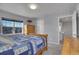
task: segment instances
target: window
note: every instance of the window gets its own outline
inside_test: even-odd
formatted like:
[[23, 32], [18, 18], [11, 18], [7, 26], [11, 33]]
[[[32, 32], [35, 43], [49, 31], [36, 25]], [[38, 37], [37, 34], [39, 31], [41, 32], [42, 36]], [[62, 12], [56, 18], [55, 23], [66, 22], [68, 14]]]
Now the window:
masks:
[[13, 29], [12, 27], [2, 27], [3, 31], [3, 34], [11, 34]]
[[8, 27], [13, 27], [14, 26], [14, 22], [12, 21], [2, 20], [2, 25]]
[[15, 22], [15, 33], [21, 33], [22, 31], [23, 26], [23, 22]]
[[13, 26], [14, 22], [12, 21], [2, 20], [2, 30], [3, 34], [9, 34], [13, 32]]
[[23, 21], [18, 21], [6, 18], [2, 18], [1, 22], [2, 24], [2, 33], [5, 34], [12, 34], [13, 32], [18, 33], [22, 33], [23, 23]]

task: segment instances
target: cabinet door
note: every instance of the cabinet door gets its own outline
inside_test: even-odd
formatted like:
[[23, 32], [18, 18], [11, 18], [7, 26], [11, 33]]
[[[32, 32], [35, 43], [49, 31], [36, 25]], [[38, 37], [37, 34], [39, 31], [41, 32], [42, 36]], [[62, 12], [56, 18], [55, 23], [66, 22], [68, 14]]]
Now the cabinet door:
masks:
[[27, 25], [27, 34], [34, 34], [35, 32], [35, 26], [33, 25]]

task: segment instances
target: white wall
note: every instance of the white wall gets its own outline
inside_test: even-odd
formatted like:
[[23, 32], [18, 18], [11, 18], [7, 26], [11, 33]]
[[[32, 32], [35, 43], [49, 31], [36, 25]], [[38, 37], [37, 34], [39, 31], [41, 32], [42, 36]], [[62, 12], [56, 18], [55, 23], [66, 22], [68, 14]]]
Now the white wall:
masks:
[[44, 22], [44, 18], [38, 18], [37, 21], [37, 29], [36, 27], [37, 31], [38, 34], [43, 34], [44, 32], [44, 26], [45, 26]]
[[24, 25], [27, 24], [27, 20], [32, 20], [34, 22], [32, 23], [36, 25], [36, 19], [32, 18], [34, 19], [30, 18], [21, 16], [14, 14], [12, 14], [12, 13], [1, 10], [0, 11], [0, 20], [2, 16], [3, 17], [10, 18], [12, 19], [19, 20], [23, 20], [24, 21]]
[[49, 45], [52, 44], [58, 44], [59, 43], [58, 40], [58, 18], [55, 16], [52, 15], [45, 17], [44, 22], [45, 20], [45, 24], [44, 33], [47, 33], [48, 35], [48, 41]]
[[72, 22], [64, 22], [62, 25], [62, 30], [61, 28], [62, 32], [64, 32], [64, 35], [71, 36], [72, 36]]
[[[45, 26], [44, 27], [44, 33], [47, 33], [48, 35], [48, 41], [49, 45], [54, 44], [59, 44], [59, 35], [58, 37], [59, 33], [58, 22], [58, 17], [62, 15], [61, 14], [59, 15], [55, 15], [57, 14], [53, 15], [45, 16], [44, 19]], [[63, 12], [62, 16], [66, 15], [64, 16], [68, 15], [72, 15], [69, 13], [70, 14], [66, 13], [68, 14], [64, 13]]]
[[36, 25], [36, 18], [31, 18], [22, 16], [8, 12], [6, 11], [0, 10], [0, 17], [5, 17], [14, 19], [18, 20], [22, 20], [26, 23], [27, 20], [32, 20], [34, 25], [35, 23]]
[[[55, 44], [59, 44], [58, 33], [59, 29], [58, 31], [59, 27], [58, 29], [58, 18], [56, 14], [56, 16], [54, 15], [49, 15], [51, 16], [46, 16], [43, 18], [41, 18], [37, 19], [38, 23], [37, 24], [37, 29], [38, 33], [41, 33], [48, 34], [48, 45]], [[43, 25], [42, 23], [43, 20]], [[41, 21], [41, 22], [40, 23], [40, 21]], [[69, 29], [69, 31], [70, 31], [70, 30]]]

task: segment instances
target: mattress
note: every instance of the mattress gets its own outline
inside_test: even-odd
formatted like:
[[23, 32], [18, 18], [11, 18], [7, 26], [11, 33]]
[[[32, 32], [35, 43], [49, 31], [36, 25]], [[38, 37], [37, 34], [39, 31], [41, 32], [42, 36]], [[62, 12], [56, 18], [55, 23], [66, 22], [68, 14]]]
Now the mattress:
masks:
[[[28, 46], [24, 45], [17, 45], [13, 46], [13, 47], [7, 44], [0, 41], [0, 54], [3, 55], [11, 55], [15, 54], [16, 55], [25, 55], [23, 54], [27, 55], [29, 51], [29, 50]], [[31, 54], [30, 52], [29, 54]]]
[[11, 49], [13, 48], [8, 44], [1, 41], [0, 42], [0, 53], [4, 53], [2, 52], [7, 51]]
[[33, 53], [32, 54], [37, 52], [34, 51], [36, 51], [35, 47], [36, 49], [35, 42], [31, 40], [32, 42], [29, 41], [30, 36], [18, 35], [10, 35], [12, 36], [8, 36], [10, 37], [17, 42], [18, 45], [20, 42], [20, 45], [24, 44], [27, 45], [27, 43], [30, 44], [28, 48], [32, 51], [30, 52], [29, 50], [29, 53]]
[[29, 50], [28, 47], [29, 46], [23, 45], [17, 45], [13, 47], [13, 52], [14, 50], [15, 55], [18, 55], [24, 52]]
[[33, 49], [33, 53], [36, 54], [37, 52], [38, 51], [44, 47], [45, 45], [44, 40], [45, 38], [38, 36], [27, 36], [29, 35], [26, 36], [22, 35], [21, 38], [25, 37], [23, 38], [28, 39], [29, 42], [31, 42]]
[[14, 41], [10, 38], [6, 36], [2, 35], [0, 35], [0, 41], [6, 43], [10, 44], [12, 46], [17, 42]]
[[43, 39], [41, 37], [33, 36], [35, 37], [31, 37], [30, 39], [35, 41], [36, 43], [36, 45], [38, 45], [42, 43], [43, 43]]
[[[42, 49], [44, 47], [44, 39], [40, 37], [37, 36], [33, 36], [31, 37], [31, 36], [24, 36], [24, 35], [9, 35], [9, 36], [4, 36], [5, 39], [8, 39], [6, 40], [7, 43], [8, 43], [8, 41], [10, 41], [10, 43], [15, 54], [15, 55], [18, 55], [18, 54], [36, 54], [38, 50]], [[7, 41], [7, 40], [9, 40]]]
[[35, 36], [29, 38], [29, 42], [31, 42], [33, 47], [33, 54], [35, 54], [41, 49], [44, 47], [44, 41], [41, 37]]
[[[15, 40], [15, 38], [11, 38], [7, 36], [2, 36], [2, 38], [4, 38], [5, 39], [4, 42], [8, 43], [10, 41], [10, 43], [9, 44], [11, 44], [11, 47], [12, 47], [14, 54], [18, 55], [18, 54], [28, 54], [27, 52], [29, 52], [29, 50], [31, 50], [32, 45], [31, 47], [27, 40], [26, 41], [19, 41], [18, 38]], [[0, 40], [3, 41], [2, 39]], [[31, 54], [31, 52], [29, 54]], [[16, 40], [17, 40], [17, 41]], [[15, 43], [14, 43], [15, 42]], [[1, 48], [2, 49], [2, 48]]]
[[31, 37], [29, 35], [25, 36], [21, 34], [16, 34], [18, 35], [10, 35], [8, 36], [15, 39], [13, 40], [19, 41], [17, 42], [21, 41], [19, 42], [27, 40], [29, 40], [27, 39]]

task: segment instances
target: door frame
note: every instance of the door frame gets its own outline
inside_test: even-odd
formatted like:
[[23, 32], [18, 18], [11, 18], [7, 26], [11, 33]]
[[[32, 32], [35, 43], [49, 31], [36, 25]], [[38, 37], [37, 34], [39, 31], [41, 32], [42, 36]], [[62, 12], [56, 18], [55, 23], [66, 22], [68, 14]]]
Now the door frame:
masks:
[[59, 22], [61, 18], [68, 17], [72, 17], [72, 15], [65, 15], [63, 16], [58, 16], [58, 44], [60, 44], [60, 36], [59, 27], [59, 23], [61, 22]]

